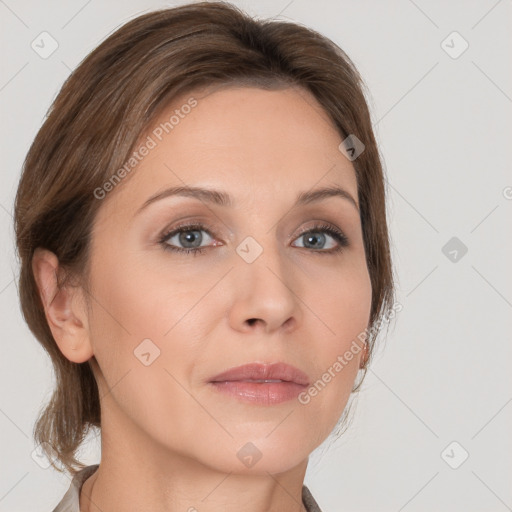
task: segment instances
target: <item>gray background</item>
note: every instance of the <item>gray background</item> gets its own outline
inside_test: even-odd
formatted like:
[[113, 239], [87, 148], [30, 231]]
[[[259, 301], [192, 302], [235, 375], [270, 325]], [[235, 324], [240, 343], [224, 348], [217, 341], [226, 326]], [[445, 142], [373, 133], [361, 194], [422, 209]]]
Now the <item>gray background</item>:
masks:
[[[403, 308], [392, 325], [384, 349], [379, 351], [356, 405], [351, 429], [334, 444], [329, 439], [312, 456], [305, 481], [324, 511], [512, 511], [512, 452], [511, 319], [512, 297], [510, 262], [512, 253], [511, 233], [512, 183], [508, 153], [511, 144], [512, 78], [511, 68], [512, 10], [511, 1], [361, 1], [234, 1], [253, 15], [298, 21], [332, 38], [354, 60], [370, 89], [372, 114], [388, 177], [390, 224], [398, 289], [397, 298]], [[51, 510], [69, 487], [68, 477], [41, 466], [30, 456], [35, 447], [30, 436], [39, 407], [49, 399], [54, 380], [50, 362], [24, 323], [19, 308], [16, 284], [18, 272], [13, 249], [12, 206], [22, 162], [51, 102], [71, 70], [114, 29], [142, 12], [175, 4], [137, 0], [113, 2], [0, 0], [1, 44], [0, 106], [2, 110], [0, 220], [1, 227], [0, 316], [2, 335], [0, 365], [0, 512]], [[55, 52], [44, 60], [30, 45], [45, 30], [59, 43]], [[83, 450], [84, 463], [99, 461], [98, 439], [93, 436]], [[466, 40], [469, 47], [459, 56]]]

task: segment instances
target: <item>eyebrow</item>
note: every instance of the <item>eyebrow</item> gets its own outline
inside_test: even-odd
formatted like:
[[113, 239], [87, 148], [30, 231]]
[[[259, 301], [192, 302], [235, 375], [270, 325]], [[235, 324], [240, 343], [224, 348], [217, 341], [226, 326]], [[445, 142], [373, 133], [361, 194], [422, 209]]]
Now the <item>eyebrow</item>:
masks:
[[[137, 215], [150, 205], [165, 198], [175, 196], [196, 198], [201, 201], [224, 207], [233, 207], [234, 202], [230, 195], [223, 191], [192, 186], [179, 186], [166, 189], [150, 197], [139, 209], [135, 215]], [[352, 204], [359, 213], [359, 207], [356, 201], [348, 191], [338, 186], [332, 186], [299, 193], [296, 199], [294, 206], [306, 205], [324, 200], [333, 197], [338, 197], [346, 200]]]

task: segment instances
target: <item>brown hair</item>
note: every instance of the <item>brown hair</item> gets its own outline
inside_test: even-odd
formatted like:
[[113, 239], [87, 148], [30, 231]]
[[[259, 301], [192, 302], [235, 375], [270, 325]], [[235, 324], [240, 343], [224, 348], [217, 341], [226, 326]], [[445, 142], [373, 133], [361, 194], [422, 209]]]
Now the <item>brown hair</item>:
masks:
[[[101, 203], [94, 194], [126, 161], [141, 135], [162, 108], [179, 94], [209, 85], [246, 84], [264, 88], [298, 86], [310, 92], [329, 115], [343, 138], [353, 134], [365, 144], [365, 150], [353, 163], [356, 172], [364, 243], [372, 288], [370, 326], [375, 325], [389, 309], [394, 291], [386, 218], [384, 178], [380, 159], [363, 90], [364, 84], [352, 61], [337, 45], [317, 32], [293, 23], [254, 19], [226, 2], [202, 2], [147, 13], [125, 24], [90, 53], [68, 78], [55, 100], [25, 159], [15, 201], [15, 232], [20, 265], [19, 290], [22, 312], [29, 327], [51, 358], [56, 373], [56, 386], [51, 399], [39, 416], [34, 428], [34, 437], [48, 457], [60, 461], [71, 474], [85, 466], [74, 457], [91, 426], [101, 428], [100, 403], [97, 385], [89, 363], [76, 364], [64, 357], [52, 336], [31, 267], [32, 258], [36, 247], [46, 248], [56, 255], [65, 274], [60, 286], [75, 278], [85, 290], [89, 273], [88, 252], [93, 222]], [[371, 356], [377, 331], [370, 331], [369, 352]]]

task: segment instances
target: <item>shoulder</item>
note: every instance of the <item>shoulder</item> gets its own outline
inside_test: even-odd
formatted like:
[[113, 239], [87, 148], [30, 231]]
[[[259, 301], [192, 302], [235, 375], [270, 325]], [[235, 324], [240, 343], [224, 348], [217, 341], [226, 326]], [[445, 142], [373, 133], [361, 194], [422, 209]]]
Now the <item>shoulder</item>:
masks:
[[307, 486], [303, 485], [302, 490], [302, 500], [307, 512], [322, 512], [319, 506], [313, 497]]
[[80, 491], [85, 480], [94, 473], [99, 466], [97, 463], [93, 465], [87, 466], [75, 474], [67, 491], [61, 500], [53, 510], [52, 512], [80, 512], [79, 501]]

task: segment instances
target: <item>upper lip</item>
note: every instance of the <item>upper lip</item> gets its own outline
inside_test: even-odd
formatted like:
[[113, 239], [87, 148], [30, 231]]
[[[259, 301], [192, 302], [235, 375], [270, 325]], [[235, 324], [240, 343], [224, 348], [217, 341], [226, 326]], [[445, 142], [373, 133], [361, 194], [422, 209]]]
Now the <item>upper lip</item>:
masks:
[[282, 362], [268, 364], [256, 363], [245, 364], [237, 367], [231, 368], [221, 373], [210, 379], [210, 382], [240, 381], [247, 380], [280, 380], [288, 382], [293, 382], [305, 386], [309, 385], [309, 381], [308, 377], [304, 372], [293, 366]]

